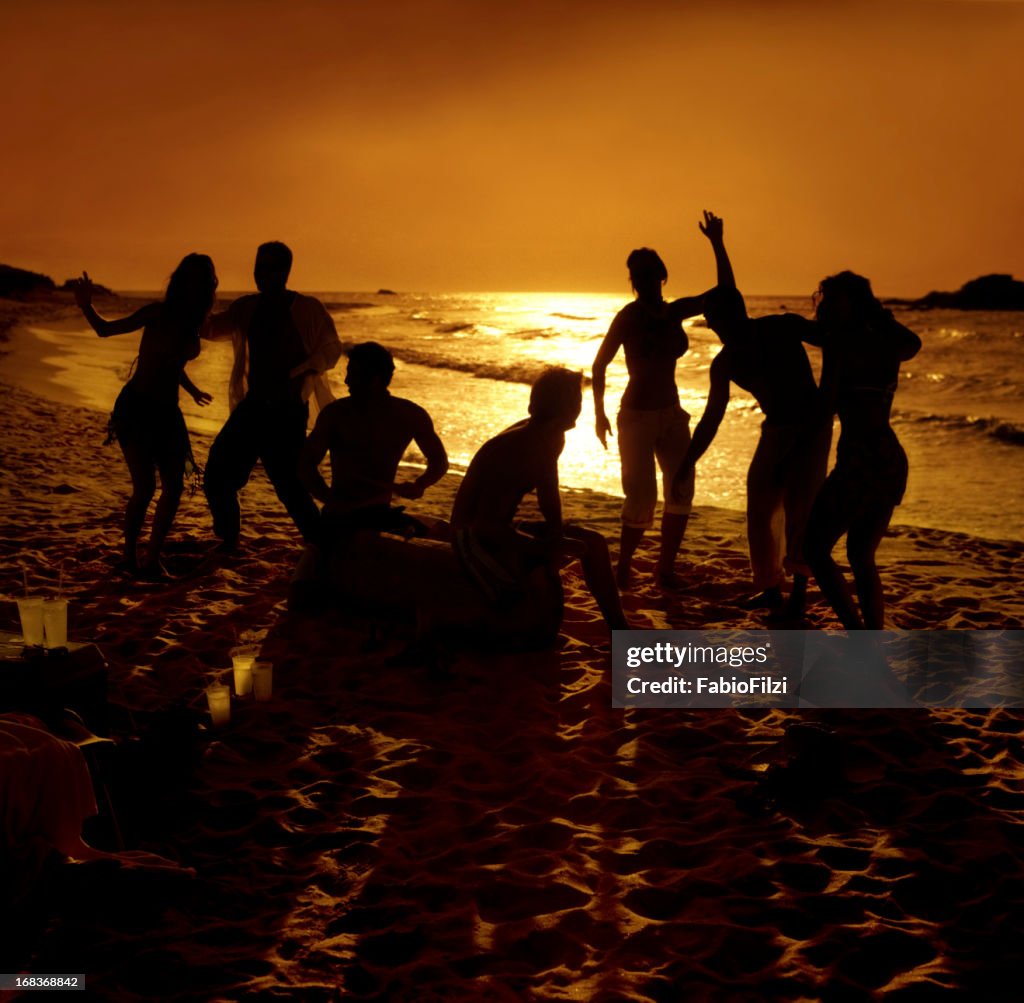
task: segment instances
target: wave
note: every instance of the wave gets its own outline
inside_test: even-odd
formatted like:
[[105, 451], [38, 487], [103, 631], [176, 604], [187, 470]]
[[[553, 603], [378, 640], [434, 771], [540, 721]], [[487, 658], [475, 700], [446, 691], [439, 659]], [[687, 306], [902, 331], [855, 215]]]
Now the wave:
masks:
[[476, 330], [476, 324], [469, 322], [463, 323], [453, 323], [436, 326], [434, 331], [444, 334], [452, 334], [472, 331]]
[[577, 315], [559, 312], [552, 312], [550, 316], [562, 319], [577, 321], [593, 321], [597, 319], [595, 316]]
[[359, 310], [371, 309], [379, 306], [380, 304], [364, 302], [352, 302], [344, 301], [322, 300], [324, 307], [330, 312], [343, 312]]
[[[521, 360], [510, 363], [500, 363], [474, 359], [459, 359], [407, 346], [399, 346], [390, 350], [394, 358], [414, 365], [465, 373], [477, 378], [512, 383], [530, 385], [547, 369], [551, 367], [551, 363], [538, 360]], [[356, 343], [343, 341], [343, 348], [346, 352]], [[590, 376], [584, 375], [583, 384], [590, 385]]]
[[906, 423], [936, 425], [953, 430], [979, 433], [1010, 445], [1024, 445], [1024, 425], [997, 418], [986, 418], [964, 415], [952, 415], [924, 414], [898, 411], [895, 415], [901, 422]]

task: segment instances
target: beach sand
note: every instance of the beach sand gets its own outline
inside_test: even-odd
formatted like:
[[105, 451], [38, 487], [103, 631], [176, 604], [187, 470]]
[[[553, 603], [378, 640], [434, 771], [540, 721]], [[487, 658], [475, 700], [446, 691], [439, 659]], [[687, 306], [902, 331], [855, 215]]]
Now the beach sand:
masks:
[[[112, 572], [128, 480], [117, 446], [102, 447], [107, 416], [31, 393], [0, 359], [2, 440], [0, 593], [6, 601], [21, 593], [23, 568], [35, 588], [55, 589], [62, 566], [73, 640], [96, 642], [109, 663], [111, 722], [120, 742], [111, 784], [126, 844], [177, 860], [196, 876], [124, 870], [105, 864], [67, 865], [54, 872], [29, 972], [83, 972], [94, 998], [113, 1000], [775, 1000], [1011, 1000], [1024, 921], [1024, 714], [1006, 711], [618, 711], [611, 708], [607, 634], [574, 566], [565, 573], [567, 616], [557, 649], [527, 656], [480, 652], [460, 656], [448, 675], [385, 663], [403, 644], [356, 617], [328, 621], [288, 617], [284, 602], [299, 540], [260, 470], [243, 493], [244, 551], [220, 564], [201, 564], [213, 541], [202, 495], [185, 499], [166, 552], [168, 568], [184, 577], [158, 587], [127, 583]], [[897, 525], [881, 546], [880, 559], [894, 626], [906, 628], [1020, 627], [1022, 545]], [[636, 627], [761, 626], [738, 607], [748, 576], [742, 513], [698, 509], [684, 548], [681, 589], [666, 594], [652, 584], [653, 550], [641, 549], [636, 588], [623, 602]], [[229, 649], [249, 632], [274, 666], [274, 698], [269, 704], [235, 703], [229, 727], [209, 729], [202, 690], [219, 673], [229, 676]], [[565, 514], [615, 537], [619, 502], [604, 495], [568, 491]], [[458, 483], [449, 476], [412, 510], [443, 517]], [[44, 303], [5, 308], [16, 325], [58, 309]], [[835, 626], [814, 593], [811, 622]], [[4, 601], [2, 627], [17, 631], [15, 603]], [[198, 436], [193, 445], [205, 457], [210, 439]]]

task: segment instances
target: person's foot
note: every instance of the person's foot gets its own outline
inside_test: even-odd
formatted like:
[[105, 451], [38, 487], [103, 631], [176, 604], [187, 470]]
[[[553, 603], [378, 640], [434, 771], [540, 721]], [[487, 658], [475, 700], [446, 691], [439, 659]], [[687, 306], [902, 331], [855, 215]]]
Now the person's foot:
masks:
[[112, 568], [116, 573], [130, 577], [135, 577], [139, 571], [139, 565], [136, 559], [123, 556], [113, 562]]
[[761, 609], [776, 610], [783, 606], [783, 596], [780, 588], [774, 587], [748, 597], [738, 603], [739, 608], [746, 610], [757, 610]]
[[238, 555], [240, 547], [239, 540], [237, 537], [233, 539], [224, 539], [212, 549], [214, 553], [229, 556]]
[[801, 626], [806, 627], [811, 623], [807, 620], [803, 609], [793, 612], [788, 603], [782, 607], [769, 612], [764, 619], [768, 625], [783, 626], [794, 628]]
[[136, 577], [138, 581], [161, 583], [170, 581], [171, 577], [164, 566], [158, 560], [144, 564], [139, 567]]
[[798, 599], [792, 596], [786, 602], [779, 612], [779, 615], [787, 619], [803, 619], [806, 611], [806, 601], [804, 597]]
[[655, 574], [655, 578], [658, 586], [664, 589], [669, 589], [677, 587], [681, 584], [681, 580], [673, 567], [666, 568], [659, 564], [656, 569]]

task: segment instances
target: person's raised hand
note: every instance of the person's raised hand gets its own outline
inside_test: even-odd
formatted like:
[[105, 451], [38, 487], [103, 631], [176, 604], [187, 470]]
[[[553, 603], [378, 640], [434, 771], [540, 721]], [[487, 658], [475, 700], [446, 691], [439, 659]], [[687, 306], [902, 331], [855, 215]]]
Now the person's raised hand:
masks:
[[722, 240], [724, 235], [724, 224], [722, 218], [707, 210], [703, 210], [703, 221], [699, 221], [698, 225], [700, 230], [707, 238], [713, 242]]
[[84, 309], [91, 305], [93, 290], [93, 284], [89, 277], [87, 272], [83, 271], [81, 278], [72, 282], [72, 291], [76, 302], [80, 309]]

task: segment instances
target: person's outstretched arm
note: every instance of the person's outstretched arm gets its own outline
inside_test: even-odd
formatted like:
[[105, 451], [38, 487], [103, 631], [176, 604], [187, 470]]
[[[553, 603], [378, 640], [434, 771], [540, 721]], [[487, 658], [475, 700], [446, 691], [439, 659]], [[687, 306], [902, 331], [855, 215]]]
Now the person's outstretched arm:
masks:
[[[698, 222], [699, 229], [710, 241], [715, 256], [717, 284], [720, 287], [735, 288], [735, 281], [731, 263], [724, 244], [724, 224], [722, 219], [705, 209], [703, 221]], [[708, 289], [699, 295], [679, 298], [671, 302], [670, 307], [673, 317], [681, 321], [702, 313], [704, 308], [704, 298], [712, 289]]]
[[329, 449], [329, 410], [325, 409], [319, 415], [312, 431], [306, 441], [299, 460], [299, 475], [302, 482], [313, 498], [325, 505], [330, 499], [330, 489], [319, 471], [319, 465]]
[[191, 396], [197, 405], [202, 406], [208, 405], [213, 399], [212, 395], [199, 389], [191, 380], [183, 368], [179, 382], [180, 386]]
[[233, 338], [239, 328], [239, 306], [240, 300], [235, 300], [226, 308], [218, 312], [213, 312], [208, 315], [200, 333], [201, 338], [207, 340], [220, 340]]
[[421, 475], [411, 482], [396, 483], [393, 488], [395, 494], [403, 498], [414, 500], [420, 498], [426, 490], [442, 478], [448, 469], [449, 463], [446, 451], [440, 438], [437, 434], [429, 415], [423, 410], [421, 424], [414, 435], [414, 440], [427, 461], [427, 467]]
[[592, 367], [592, 388], [596, 421], [595, 426], [596, 433], [603, 447], [607, 450], [607, 437], [611, 432], [611, 426], [605, 411], [604, 400], [606, 381], [606, 369], [617, 353], [623, 342], [621, 312], [613, 321], [599, 348]]
[[151, 320], [159, 306], [158, 304], [148, 304], [126, 317], [116, 320], [106, 320], [97, 313], [92, 305], [93, 284], [87, 273], [83, 271], [82, 278], [74, 282], [72, 289], [75, 299], [85, 318], [99, 337], [103, 338], [131, 332], [142, 328]]
[[674, 479], [675, 482], [687, 480], [697, 463], [710, 446], [719, 428], [730, 398], [729, 378], [726, 364], [720, 353], [713, 361], [710, 368], [710, 386], [708, 399], [703, 414], [694, 431], [690, 446]]

